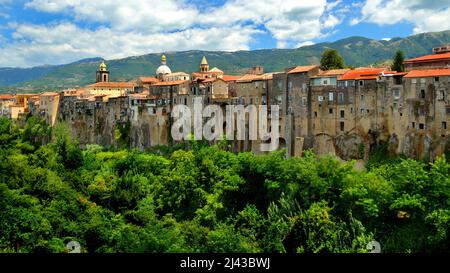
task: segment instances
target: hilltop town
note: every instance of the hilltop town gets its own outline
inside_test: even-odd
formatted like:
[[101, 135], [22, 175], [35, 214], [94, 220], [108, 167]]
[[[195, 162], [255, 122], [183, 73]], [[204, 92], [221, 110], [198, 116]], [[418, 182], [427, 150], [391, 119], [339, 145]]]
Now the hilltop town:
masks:
[[[0, 113], [22, 124], [30, 115], [42, 117], [51, 125], [61, 122], [67, 123], [73, 135], [81, 145], [96, 144], [109, 147], [117, 147], [119, 140], [117, 135], [126, 136], [127, 146], [143, 150], [154, 146], [174, 144], [170, 136], [171, 113], [174, 106], [181, 104], [192, 108], [195, 99], [201, 99], [204, 105], [216, 104], [225, 107], [229, 105], [278, 105], [280, 109], [280, 149], [285, 148], [288, 156], [301, 156], [305, 150], [311, 149], [318, 154], [335, 154], [343, 159], [368, 159], [372, 147], [382, 144], [387, 145], [389, 153], [419, 159], [425, 158], [433, 159], [449, 150], [450, 140], [448, 127], [450, 123], [450, 45], [434, 48], [432, 54], [404, 61], [405, 72], [392, 71], [388, 68], [361, 67], [352, 69], [322, 70], [316, 65], [291, 67], [279, 72], [265, 73], [262, 66], [252, 67], [246, 74], [238, 76], [227, 75], [217, 67], [211, 68], [206, 57], [201, 58], [197, 73], [172, 72], [166, 56], [162, 55], [160, 67], [154, 72], [130, 82], [111, 82], [107, 64], [102, 62], [93, 78], [96, 83], [80, 88], [34, 94], [0, 95]], [[258, 148], [261, 141], [248, 140], [231, 142], [233, 152], [252, 151], [257, 154], [261, 153]]]

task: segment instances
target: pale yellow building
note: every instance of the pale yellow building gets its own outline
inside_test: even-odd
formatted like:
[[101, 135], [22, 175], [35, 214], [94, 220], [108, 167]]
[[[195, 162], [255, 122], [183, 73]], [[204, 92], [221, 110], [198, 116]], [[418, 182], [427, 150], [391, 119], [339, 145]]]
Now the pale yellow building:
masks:
[[59, 93], [51, 92], [45, 92], [39, 96], [39, 114], [45, 119], [47, 123], [53, 126], [56, 122], [57, 121], [59, 105], [60, 101], [60, 95]]

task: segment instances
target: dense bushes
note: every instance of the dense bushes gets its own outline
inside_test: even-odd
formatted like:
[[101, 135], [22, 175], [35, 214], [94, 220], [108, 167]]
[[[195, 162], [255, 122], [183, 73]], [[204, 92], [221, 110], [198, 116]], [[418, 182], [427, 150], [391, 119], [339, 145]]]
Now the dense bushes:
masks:
[[[68, 241], [77, 240], [86, 252], [290, 252], [308, 253], [327, 252], [365, 252], [367, 243], [373, 240], [379, 241], [384, 252], [450, 252], [450, 165], [444, 156], [431, 164], [403, 159], [372, 164], [369, 170], [358, 171], [353, 168], [353, 162], [343, 163], [331, 156], [317, 157], [308, 151], [302, 158], [285, 159], [283, 151], [264, 156], [256, 156], [249, 153], [235, 154], [224, 151], [217, 146], [191, 145], [192, 150], [168, 149], [163, 153], [131, 151], [105, 151], [102, 147], [93, 145], [82, 151], [63, 126], [59, 125], [53, 130], [36, 120], [31, 119], [23, 130], [8, 121], [0, 118], [0, 252], [63, 252]], [[38, 144], [50, 139], [50, 132], [53, 138], [45, 147]]]

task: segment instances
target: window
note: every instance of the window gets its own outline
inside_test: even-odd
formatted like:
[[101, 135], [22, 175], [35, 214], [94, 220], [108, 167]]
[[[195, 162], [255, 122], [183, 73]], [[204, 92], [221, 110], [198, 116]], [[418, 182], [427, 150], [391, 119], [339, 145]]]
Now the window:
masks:
[[424, 89], [422, 89], [420, 93], [420, 97], [423, 99], [427, 98], [426, 97], [426, 93]]
[[435, 77], [435, 82], [439, 82], [439, 77]]
[[364, 95], [361, 95], [361, 101], [364, 101]]
[[360, 80], [362, 81], [359, 81], [359, 86], [364, 86], [364, 81]]
[[411, 82], [412, 84], [416, 84], [417, 83], [417, 79], [412, 79]]
[[315, 114], [313, 115], [317, 118], [318, 115], [316, 111], [313, 113]]
[[422, 123], [419, 124], [419, 129], [422, 130], [425, 128], [424, 124]]
[[277, 104], [280, 104], [278, 105], [282, 104], [282, 96], [280, 95], [278, 96], [277, 97]]
[[318, 96], [318, 100], [319, 102], [323, 102], [324, 99], [323, 96]]
[[340, 103], [344, 103], [344, 93], [339, 93], [338, 96], [338, 102]]
[[324, 80], [323, 83], [323, 85], [328, 85], [328, 80]]
[[329, 114], [333, 114], [333, 109], [331, 108], [329, 108]]
[[412, 122], [412, 128], [415, 128], [415, 122]]
[[343, 110], [340, 111], [340, 116], [341, 118], [345, 118], [345, 111]]
[[441, 90], [437, 91], [437, 99], [440, 100], [445, 100], [445, 90]]
[[308, 84], [304, 83], [302, 85], [302, 90], [303, 92], [307, 92], [307, 85]]
[[420, 83], [425, 84], [426, 83], [426, 79], [425, 78], [421, 78], [420, 81]]
[[447, 123], [446, 122], [442, 122], [441, 128], [443, 129], [447, 129]]
[[342, 133], [345, 129], [345, 122], [341, 121], [340, 124], [340, 130]]
[[259, 97], [256, 97], [255, 99], [255, 103], [258, 104], [259, 104]]
[[400, 97], [400, 90], [393, 90], [393, 95], [395, 99], [401, 98]]
[[302, 97], [302, 106], [305, 107], [306, 107], [307, 103], [307, 97]]
[[292, 82], [289, 82], [288, 85], [288, 92], [292, 92]]
[[333, 101], [334, 99], [334, 94], [335, 93], [331, 92], [329, 94], [329, 101]]

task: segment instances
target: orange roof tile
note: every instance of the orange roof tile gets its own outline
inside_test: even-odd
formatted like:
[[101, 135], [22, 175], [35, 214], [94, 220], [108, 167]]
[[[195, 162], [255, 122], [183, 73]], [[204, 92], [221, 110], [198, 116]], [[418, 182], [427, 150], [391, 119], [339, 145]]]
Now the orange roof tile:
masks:
[[450, 59], [450, 52], [446, 52], [448, 53], [435, 54], [427, 55], [419, 57], [406, 60], [405, 61], [404, 63], [423, 62], [427, 61], [431, 61], [445, 59]]
[[101, 87], [108, 88], [132, 88], [136, 85], [134, 83], [126, 82], [99, 82], [88, 86], [90, 87], [94, 87], [101, 88]]
[[173, 81], [159, 82], [152, 85], [154, 86], [167, 86], [178, 85], [189, 82], [190, 81], [184, 80], [181, 80], [177, 81]]
[[220, 80], [224, 81], [222, 80], [224, 79], [214, 78], [208, 78], [202, 81], [203, 83], [214, 82]]
[[59, 93], [53, 92], [45, 92], [39, 95], [43, 97], [52, 96], [59, 96]]
[[328, 77], [339, 76], [344, 74], [351, 70], [349, 69], [336, 69], [334, 70], [327, 70], [323, 71], [321, 70], [317, 76], [310, 77], [313, 78]]
[[257, 75], [251, 74], [247, 74], [239, 78], [236, 82], [248, 82], [265, 80], [269, 80], [273, 79], [273, 74], [271, 73], [266, 73], [268, 74]]
[[318, 67], [317, 65], [311, 65], [307, 66], [298, 66], [288, 71], [288, 74], [303, 73], [308, 72]]
[[221, 78], [226, 82], [228, 82], [235, 81], [242, 77], [243, 76], [235, 76], [229, 75], [225, 75]]
[[3, 94], [5, 95], [0, 95], [0, 100], [11, 100], [15, 98], [13, 95], [7, 94]]
[[153, 77], [139, 77], [139, 80], [143, 83], [156, 83], [160, 81], [157, 78]]
[[386, 69], [382, 68], [358, 68], [360, 69], [351, 70], [346, 73], [339, 78], [337, 79], [341, 81], [346, 80], [372, 80], [376, 79], [380, 76], [382, 72], [386, 71]]
[[414, 70], [409, 72], [405, 77], [406, 78], [410, 78], [429, 77], [448, 76], [450, 76], [450, 69], [434, 69], [430, 70]]

